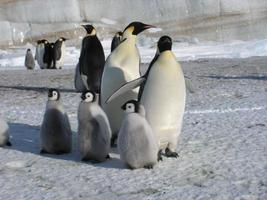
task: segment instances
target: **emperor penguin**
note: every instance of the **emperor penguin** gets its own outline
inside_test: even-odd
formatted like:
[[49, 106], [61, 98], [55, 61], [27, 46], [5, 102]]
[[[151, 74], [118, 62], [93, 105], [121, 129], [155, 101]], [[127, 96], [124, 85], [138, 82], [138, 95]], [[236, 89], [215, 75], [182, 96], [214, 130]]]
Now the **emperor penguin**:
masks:
[[100, 94], [101, 101], [101, 105], [106, 113], [109, 119], [111, 125], [112, 133], [112, 145], [113, 145], [121, 124], [123, 117], [124, 113], [120, 109], [121, 105], [128, 101], [132, 99], [136, 99], [138, 94], [138, 88], [128, 91], [119, 97], [115, 99], [108, 104], [105, 103], [109, 96], [114, 93], [117, 89], [123, 85], [128, 82], [136, 79], [140, 77], [140, 71], [139, 67], [140, 63], [140, 59], [139, 52], [136, 46], [137, 35], [147, 29], [152, 28], [155, 26], [145, 24], [140, 22], [132, 22], [124, 29], [123, 33], [122, 40], [119, 45], [109, 56], [106, 61], [102, 77], [101, 86], [101, 96]]
[[159, 154], [159, 148], [157, 140], [145, 116], [145, 110], [143, 106], [139, 102], [135, 100], [129, 100], [121, 107], [126, 113], [121, 126], [118, 136], [118, 149], [120, 156], [121, 160], [128, 165], [131, 169], [142, 168], [152, 168], [157, 163]]
[[31, 51], [31, 49], [27, 49], [25, 57], [25, 67], [30, 70], [34, 69], [35, 65], [35, 63], [33, 55]]
[[60, 37], [55, 43], [51, 44], [52, 52], [53, 67], [51, 68], [56, 69], [61, 69], [63, 67], [65, 54], [66, 49], [65, 42], [67, 39], [63, 37]]
[[90, 160], [94, 162], [102, 162], [109, 158], [110, 144], [111, 134], [111, 130], [108, 119], [106, 115], [102, 109], [99, 104], [99, 94], [92, 91], [84, 91], [81, 96], [82, 100], [80, 103], [78, 110], [78, 132], [79, 148], [82, 159], [84, 161]]
[[[86, 90], [91, 90], [95, 92], [100, 93], [100, 89], [101, 79], [105, 63], [105, 57], [103, 48], [96, 34], [96, 30], [92, 25], [88, 24], [89, 25], [83, 25], [83, 26], [87, 33], [87, 35], [83, 38], [79, 62], [77, 66], [80, 69], [76, 69], [75, 80], [75, 85], [76, 91], [81, 92], [85, 91], [82, 89], [86, 88]], [[80, 86], [79, 83], [81, 83], [80, 79], [82, 80], [83, 86]]]
[[0, 147], [9, 146], [11, 146], [11, 143], [9, 139], [9, 127], [7, 123], [2, 119], [0, 117]]
[[42, 40], [38, 40], [37, 43], [35, 55], [35, 61], [36, 59], [38, 64], [40, 68], [40, 69], [44, 69], [45, 67], [43, 62], [44, 52], [45, 45], [45, 41], [48, 41], [44, 39]]
[[111, 47], [111, 52], [119, 45], [122, 40], [122, 35], [124, 34], [120, 31], [116, 33], [112, 40]]
[[183, 117], [185, 106], [186, 92], [184, 75], [182, 69], [171, 50], [172, 46], [172, 39], [168, 36], [162, 36], [158, 42], [158, 46], [159, 54], [157, 58], [155, 58], [154, 62], [149, 68], [144, 76], [128, 83], [123, 86], [112, 95], [106, 102], [111, 102], [123, 94], [132, 89], [141, 85], [139, 93], [139, 98], [140, 102], [144, 107], [146, 111], [146, 117], [155, 135], [159, 142], [161, 150], [165, 149], [165, 155], [168, 157], [178, 157], [176, 150], [179, 135], [180, 135], [182, 127]]
[[46, 153], [57, 154], [70, 153], [71, 149], [72, 141], [72, 134], [70, 125], [68, 117], [64, 109], [60, 99], [60, 92], [56, 89], [49, 89], [48, 94], [48, 99], [44, 116], [41, 128], [40, 136], [41, 140], [41, 149], [40, 153]]

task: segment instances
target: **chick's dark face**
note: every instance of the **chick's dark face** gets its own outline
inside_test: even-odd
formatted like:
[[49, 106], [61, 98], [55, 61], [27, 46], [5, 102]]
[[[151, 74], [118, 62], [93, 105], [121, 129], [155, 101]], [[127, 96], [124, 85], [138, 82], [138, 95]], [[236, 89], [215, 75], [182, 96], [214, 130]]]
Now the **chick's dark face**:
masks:
[[163, 36], [159, 39], [158, 44], [158, 48], [160, 53], [164, 51], [171, 50], [172, 48], [172, 39], [168, 36], [164, 35], [166, 36]]
[[94, 30], [96, 29], [91, 25], [89, 24], [85, 25], [82, 25], [82, 27], [86, 30], [87, 34], [91, 34], [93, 31]]

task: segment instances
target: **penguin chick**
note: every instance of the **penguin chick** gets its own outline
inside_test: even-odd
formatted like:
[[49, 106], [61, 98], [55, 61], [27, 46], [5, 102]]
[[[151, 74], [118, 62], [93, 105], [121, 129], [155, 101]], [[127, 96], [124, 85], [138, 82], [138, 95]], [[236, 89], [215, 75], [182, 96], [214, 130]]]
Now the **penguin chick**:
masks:
[[98, 94], [92, 91], [84, 91], [81, 96], [82, 100], [80, 103], [78, 111], [78, 131], [79, 147], [83, 162], [89, 160], [96, 162], [101, 162], [106, 160], [109, 156], [111, 134], [111, 130], [109, 122], [107, 116], [99, 105], [98, 100]]
[[68, 117], [61, 103], [60, 98], [60, 92], [56, 89], [49, 89], [48, 94], [48, 100], [46, 105], [46, 109], [43, 121], [41, 127], [41, 134], [40, 132], [41, 140], [41, 153], [61, 154], [66, 153], [70, 153], [71, 149], [72, 141], [72, 134], [70, 125]]
[[[133, 169], [140, 168], [144, 167], [150, 169], [157, 163], [158, 157], [159, 147], [155, 137], [150, 126], [145, 117], [145, 111], [144, 107], [135, 100], [130, 100], [125, 103], [122, 107], [123, 110], [125, 110], [126, 114], [122, 123], [118, 136], [118, 148], [120, 157], [129, 167]], [[161, 160], [161, 158], [158, 159]]]
[[9, 127], [7, 123], [2, 119], [0, 119], [0, 147], [9, 146], [11, 146], [11, 144], [9, 140]]
[[35, 63], [33, 55], [31, 51], [31, 49], [27, 49], [26, 55], [25, 58], [25, 67], [30, 70], [34, 69], [35, 65]]
[[111, 47], [111, 52], [119, 45], [122, 40], [122, 35], [124, 34], [120, 31], [116, 33], [112, 40]]

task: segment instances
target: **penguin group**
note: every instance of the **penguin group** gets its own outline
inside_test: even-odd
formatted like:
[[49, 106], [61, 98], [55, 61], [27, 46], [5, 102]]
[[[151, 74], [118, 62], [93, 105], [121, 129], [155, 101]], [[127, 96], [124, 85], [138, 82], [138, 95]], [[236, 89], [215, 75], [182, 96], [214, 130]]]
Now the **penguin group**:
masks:
[[[76, 66], [74, 78], [74, 85], [77, 92], [81, 93], [81, 100], [77, 109], [78, 127], [78, 142], [81, 161], [102, 162], [110, 158], [111, 147], [117, 145], [121, 160], [131, 169], [142, 168], [150, 169], [161, 160], [163, 156], [177, 158], [178, 154], [176, 151], [178, 139], [181, 132], [185, 107], [186, 93], [186, 83], [182, 69], [172, 52], [172, 38], [166, 35], [159, 38], [156, 53], [145, 74], [141, 76], [140, 69], [140, 54], [136, 44], [138, 35], [145, 30], [156, 27], [140, 22], [132, 22], [121, 32], [116, 33], [112, 41], [110, 54], [106, 60], [103, 48], [98, 38], [96, 29], [91, 24], [83, 25], [86, 34], [82, 41], [79, 60]], [[40, 133], [41, 144], [40, 153], [59, 154], [72, 152], [72, 133], [68, 117], [63, 107], [61, 93], [56, 89], [49, 89], [46, 107]], [[61, 38], [52, 45], [46, 40], [39, 40], [36, 49], [36, 59], [41, 68], [59, 68], [63, 63], [65, 44], [65, 38]], [[29, 51], [27, 60], [33, 59]], [[31, 62], [25, 60], [25, 65]]]
[[41, 70], [42, 69], [61, 69], [63, 66], [65, 55], [65, 51], [66, 45], [65, 47], [65, 42], [67, 39], [63, 37], [58, 38], [54, 43], [49, 41], [45, 39], [37, 40], [37, 43], [35, 52], [35, 56], [33, 57], [31, 50], [32, 49], [27, 49], [25, 57], [25, 67], [30, 70], [33, 70], [35, 66], [35, 60], [36, 60]]

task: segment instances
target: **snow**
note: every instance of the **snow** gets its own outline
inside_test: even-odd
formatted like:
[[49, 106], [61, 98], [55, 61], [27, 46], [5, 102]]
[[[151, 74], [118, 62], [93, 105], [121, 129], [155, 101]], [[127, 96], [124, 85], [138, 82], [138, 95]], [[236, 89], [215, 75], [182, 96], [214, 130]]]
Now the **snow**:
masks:
[[[211, 58], [245, 58], [257, 56], [267, 56], [267, 39], [262, 40], [244, 41], [233, 41], [226, 43], [213, 42], [205, 43], [201, 43], [198, 41], [178, 41], [174, 40], [173, 51], [176, 56], [178, 60], [183, 61], [195, 60]], [[31, 48], [34, 55], [35, 53], [35, 46], [29, 43], [24, 46], [18, 46], [3, 50], [0, 49], [0, 69], [21, 69], [24, 67], [24, 63], [25, 55], [27, 48]], [[156, 44], [157, 42], [155, 38], [140, 37], [138, 40], [138, 47], [140, 52], [142, 63], [149, 63], [152, 59], [156, 51]], [[80, 49], [73, 46], [68, 46], [68, 41], [67, 43], [66, 54], [64, 64], [66, 68], [71, 68], [76, 65], [80, 55]], [[103, 46], [106, 58], [110, 53], [111, 39], [106, 39], [101, 41]], [[36, 63], [36, 69], [38, 66]]]
[[[263, 200], [267, 199], [267, 84], [266, 57], [254, 57], [256, 58], [232, 59], [204, 59], [181, 62], [185, 75], [190, 78], [195, 88], [195, 93], [188, 93], [182, 133], [180, 137], [177, 150], [180, 155], [178, 159], [165, 158], [151, 170], [142, 169], [134, 170], [127, 169], [119, 159], [116, 148], [112, 149], [111, 155], [112, 159], [100, 164], [80, 162], [77, 151], [77, 110], [81, 95], [74, 92], [74, 66], [70, 66], [60, 70], [26, 70], [20, 67], [5, 66], [15, 70], [2, 70], [0, 74], [0, 116], [8, 121], [10, 127], [12, 147], [0, 148], [0, 199], [10, 200], [17, 199], [59, 199], [63, 200], [74, 199], [188, 199], [206, 199]], [[73, 132], [73, 153], [64, 155], [39, 155], [39, 133], [47, 97], [46, 91], [48, 87], [55, 87], [61, 89], [64, 106], [69, 116]], [[76, 55], [79, 51], [74, 48], [69, 48], [69, 55]], [[23, 50], [17, 49], [12, 49], [15, 55]], [[5, 52], [13, 59], [12, 52]], [[154, 57], [152, 53], [147, 53], [147, 57]], [[143, 70], [148, 66], [142, 65]], [[175, 48], [175, 53], [179, 50]]]

